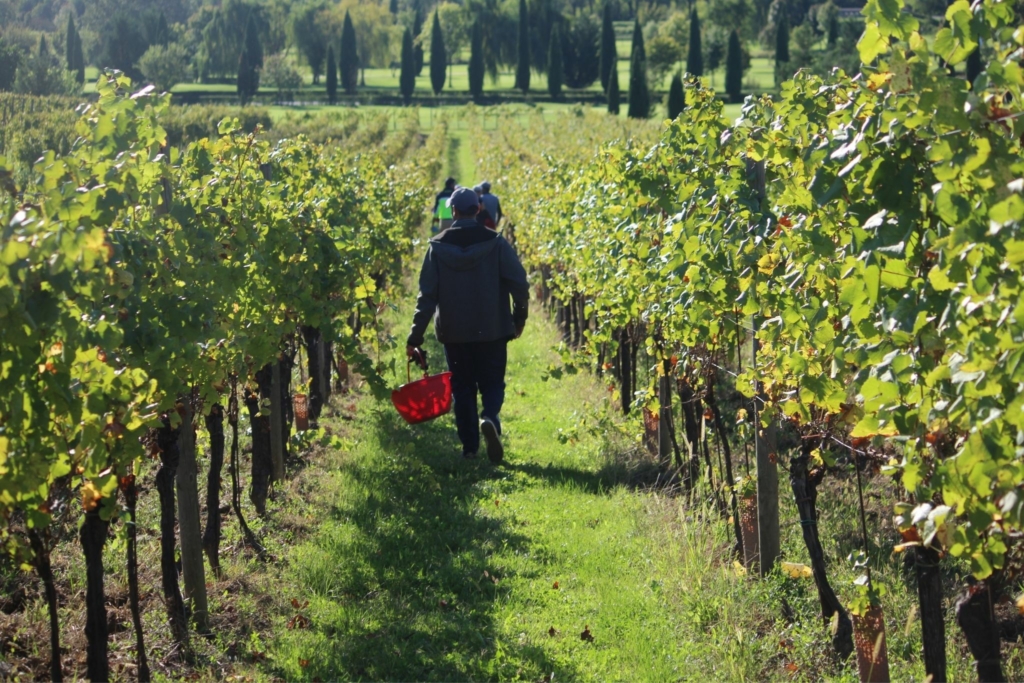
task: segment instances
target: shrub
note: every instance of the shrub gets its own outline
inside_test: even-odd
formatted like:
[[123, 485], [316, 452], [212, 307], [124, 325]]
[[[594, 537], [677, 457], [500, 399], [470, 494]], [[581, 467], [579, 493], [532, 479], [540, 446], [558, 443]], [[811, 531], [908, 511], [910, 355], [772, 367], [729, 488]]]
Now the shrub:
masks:
[[149, 47], [139, 60], [138, 66], [148, 81], [162, 91], [169, 91], [178, 83], [190, 81], [192, 74], [189, 51], [186, 47], [178, 43], [172, 43], [165, 45], [153, 45]]
[[265, 58], [263, 69], [263, 76], [266, 82], [278, 89], [278, 101], [288, 101], [293, 99], [294, 93], [301, 88], [303, 81], [301, 73], [290, 63], [283, 53], [279, 53]]

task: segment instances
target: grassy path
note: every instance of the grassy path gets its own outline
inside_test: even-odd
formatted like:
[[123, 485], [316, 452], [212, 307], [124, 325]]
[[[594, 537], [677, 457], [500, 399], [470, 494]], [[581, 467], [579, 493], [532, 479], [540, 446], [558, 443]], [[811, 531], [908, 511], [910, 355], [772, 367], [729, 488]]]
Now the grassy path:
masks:
[[[328, 503], [313, 513], [320, 521], [317, 531], [293, 550], [283, 582], [310, 603], [301, 613], [310, 620], [308, 628], [281, 628], [270, 652], [286, 678], [409, 680], [538, 680], [553, 673], [555, 680], [660, 680], [684, 678], [698, 671], [682, 659], [680, 610], [670, 608], [666, 572], [673, 571], [682, 582], [686, 563], [677, 544], [651, 523], [658, 517], [658, 501], [619, 485], [623, 472], [605, 456], [606, 443], [589, 433], [564, 436], [581, 414], [596, 414], [604, 392], [593, 378], [581, 375], [546, 384], [539, 378], [552, 360], [553, 329], [536, 315], [523, 339], [511, 345], [506, 410], [507, 464], [494, 469], [484, 459], [467, 462], [459, 457], [451, 417], [415, 427], [404, 426], [389, 407], [364, 400], [351, 420], [338, 427], [345, 444], [338, 467], [319, 479], [317, 496]], [[695, 535], [705, 547], [689, 549], [704, 568], [716, 544], [715, 532], [703, 528]], [[436, 347], [431, 354], [436, 367], [443, 357]]]
[[[557, 360], [554, 327], [536, 312], [523, 338], [510, 345], [505, 410], [506, 463], [462, 460], [451, 416], [413, 427], [403, 424], [391, 406], [361, 394], [338, 401], [326, 425], [338, 439], [334, 448], [316, 450], [290, 481], [272, 525], [282, 561], [259, 578], [259, 591], [273, 597], [250, 606], [239, 593], [239, 607], [261, 623], [248, 646], [259, 679], [272, 672], [288, 680], [499, 681], [704, 681], [708, 680], [857, 681], [856, 664], [835, 660], [812, 580], [779, 572], [754, 581], [733, 565], [730, 521], [714, 511], [634, 482], [649, 480], [645, 457], [623, 457], [634, 445], [608, 409], [606, 388], [588, 372], [546, 382], [540, 379]], [[879, 558], [876, 580], [893, 587], [885, 604], [892, 680], [923, 680], [919, 626], [910, 574], [891, 548], [891, 529], [872, 541]], [[856, 571], [843, 559], [860, 546], [852, 503], [857, 491], [850, 480], [832, 482], [818, 505], [833, 584], [844, 600], [851, 598]], [[806, 562], [800, 527], [789, 501], [782, 503], [783, 560]], [[971, 662], [949, 614], [949, 680], [971, 680]], [[869, 515], [880, 523], [890, 516], [881, 479], [868, 485]], [[1007, 669], [1019, 672], [1024, 649], [1006, 647]], [[411, 296], [394, 322], [398, 333], [410, 319]], [[434, 342], [429, 350], [434, 371], [442, 369], [442, 351]]]

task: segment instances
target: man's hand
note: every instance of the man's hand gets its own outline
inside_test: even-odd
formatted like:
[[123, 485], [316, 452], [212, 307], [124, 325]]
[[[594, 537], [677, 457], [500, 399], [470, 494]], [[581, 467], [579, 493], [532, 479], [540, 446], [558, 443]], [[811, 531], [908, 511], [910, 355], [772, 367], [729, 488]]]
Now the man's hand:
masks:
[[521, 336], [524, 330], [524, 326], [520, 326], [516, 328], [514, 339], [519, 339]]
[[426, 352], [418, 347], [407, 345], [406, 350], [407, 356], [410, 360], [414, 361], [417, 365], [425, 370], [427, 369], [426, 358]]

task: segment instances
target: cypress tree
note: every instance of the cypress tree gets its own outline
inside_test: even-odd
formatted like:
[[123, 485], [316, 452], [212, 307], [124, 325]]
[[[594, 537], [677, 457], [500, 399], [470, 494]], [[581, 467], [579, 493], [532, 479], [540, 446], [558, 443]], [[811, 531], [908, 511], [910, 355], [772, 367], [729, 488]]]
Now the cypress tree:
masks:
[[[421, 42], [414, 42], [413, 52], [414, 64], [414, 73], [416, 77], [421, 74], [424, 63], [424, 50]], [[417, 38], [421, 35], [423, 28], [422, 17], [418, 5], [415, 12], [413, 31], [413, 37]]]
[[81, 39], [74, 22], [74, 15], [70, 11], [68, 17], [66, 44], [66, 58], [67, 70], [74, 72], [76, 81], [80, 84], [84, 83], [84, 73], [85, 67]]
[[329, 103], [333, 104], [337, 101], [338, 83], [338, 71], [333, 46], [329, 45], [327, 51], [326, 62], [327, 60], [326, 71], [326, 90]]
[[739, 102], [742, 97], [742, 78], [743, 70], [742, 61], [743, 61], [741, 44], [737, 31], [733, 30], [730, 35], [727, 49], [725, 86], [727, 94], [732, 102]]
[[627, 115], [631, 118], [648, 118], [650, 111], [650, 98], [646, 75], [646, 58], [642, 32], [636, 19], [634, 29], [630, 66], [630, 78], [628, 96], [628, 110]]
[[620, 96], [618, 72], [617, 68], [610, 73], [607, 100], [608, 98], [608, 113], [618, 116], [620, 109]]
[[563, 47], [561, 38], [559, 25], [555, 24], [550, 35], [547, 66], [548, 90], [550, 96], [556, 100], [560, 98], [563, 84]]
[[74, 22], [74, 15], [73, 11], [69, 11], [66, 29], [65, 46], [66, 66], [66, 70], [71, 71], [75, 71], [77, 67], [75, 60], [74, 49], [77, 31]]
[[40, 38], [38, 45], [38, 55], [41, 57], [47, 56], [49, 53], [49, 49], [46, 40], [45, 34], [41, 33]]
[[838, 16], [835, 12], [830, 17], [827, 32], [827, 45], [830, 49], [835, 47], [838, 40], [839, 31]]
[[390, 0], [389, 10], [393, 17], [393, 18], [397, 17], [399, 9], [398, 0]]
[[635, 20], [631, 46], [631, 57], [639, 51], [641, 61], [646, 62], [646, 55], [644, 41], [642, 31], [638, 20]]
[[401, 94], [406, 105], [410, 104], [415, 87], [415, 60], [412, 35], [407, 27], [403, 34], [403, 38], [401, 56], [401, 68], [399, 81]]
[[529, 91], [530, 81], [529, 25], [526, 0], [519, 0], [519, 15], [517, 33], [518, 56], [515, 80], [515, 88], [522, 90], [524, 94]]
[[702, 53], [700, 21], [695, 7], [691, 12], [689, 40], [687, 63], [687, 71], [694, 76], [703, 76], [703, 57]]
[[669, 119], [674, 120], [679, 116], [685, 107], [685, 98], [681, 74], [677, 71], [672, 79], [668, 96], [667, 105], [667, 114]]
[[611, 72], [617, 68], [617, 56], [614, 27], [612, 21], [611, 8], [610, 3], [606, 1], [604, 8], [601, 33], [599, 70], [600, 80], [603, 91], [607, 92]]
[[156, 25], [153, 30], [153, 34], [150, 38], [150, 43], [165, 46], [171, 42], [171, 35], [165, 14], [161, 12], [158, 18]]
[[351, 94], [355, 92], [357, 86], [358, 72], [358, 57], [355, 30], [349, 12], [346, 11], [343, 24], [340, 46], [339, 66], [341, 86], [347, 92]]
[[259, 72], [263, 63], [262, 47], [259, 40], [258, 29], [251, 13], [246, 25], [243, 41], [243, 46], [239, 61], [237, 80], [237, 91], [242, 104], [248, 103], [257, 93], [259, 86]]
[[480, 21], [478, 18], [472, 26], [471, 43], [471, 54], [468, 69], [469, 91], [474, 100], [478, 100], [482, 97], [484, 84], [485, 66], [483, 48], [482, 30], [480, 25]]
[[779, 18], [776, 33], [775, 58], [776, 64], [781, 63], [785, 63], [790, 61], [789, 48], [789, 29], [786, 17], [784, 15]]
[[437, 11], [435, 11], [431, 32], [430, 57], [430, 75], [432, 87], [435, 96], [440, 94], [444, 87], [445, 83], [447, 67], [447, 56], [442, 29]]

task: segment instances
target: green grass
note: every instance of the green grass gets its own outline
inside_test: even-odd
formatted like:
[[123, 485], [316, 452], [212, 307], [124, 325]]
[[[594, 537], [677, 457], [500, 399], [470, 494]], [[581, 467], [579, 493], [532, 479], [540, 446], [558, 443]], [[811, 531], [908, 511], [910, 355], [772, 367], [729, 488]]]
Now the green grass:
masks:
[[[383, 68], [367, 68], [365, 72], [365, 86], [361, 86], [357, 92], [371, 94], [389, 91], [398, 94], [398, 72]], [[755, 57], [751, 59], [751, 67], [745, 75], [744, 83], [756, 84], [758, 91], [764, 91], [774, 87], [773, 67], [769, 58]], [[181, 83], [172, 88], [173, 93], [184, 94], [188, 93], [234, 95], [236, 91], [235, 85], [228, 83]], [[446, 81], [443, 94], [457, 93], [468, 94], [468, 65], [455, 63], [450, 69], [450, 77]], [[513, 93], [515, 80], [513, 71], [500, 71], [496, 80], [485, 78], [484, 91], [489, 94]], [[307, 74], [306, 85], [296, 93], [295, 99], [299, 101], [326, 101], [326, 92], [323, 83], [315, 85], [311, 84], [311, 77]], [[427, 66], [416, 80], [415, 93], [428, 104], [432, 90]], [[596, 82], [587, 88], [575, 90], [566, 89], [564, 97], [571, 101], [575, 98], [596, 96], [601, 93], [600, 83]], [[531, 93], [543, 97], [547, 97], [547, 80], [544, 74], [532, 73], [531, 78]], [[624, 91], [629, 83], [629, 59], [620, 59], [617, 64], [620, 84]], [[704, 75], [717, 86], [722, 87], [724, 83], [724, 65], [712, 74]], [[668, 76], [663, 83], [651, 84], [653, 90], [663, 93], [667, 92], [669, 80]], [[95, 74], [87, 80], [86, 91], [94, 89]], [[274, 89], [265, 84], [259, 91], [265, 95], [273, 93]]]
[[[678, 613], [664, 609], [665, 594], [649, 563], [658, 557], [656, 539], [643, 528], [647, 499], [616, 483], [620, 473], [609, 458], [605, 440], [592, 435], [560, 441], [580, 417], [602, 410], [604, 394], [590, 378], [582, 375], [554, 384], [538, 379], [553, 358], [547, 350], [553, 333], [547, 323], [534, 321], [523, 340], [510, 345], [508, 400], [504, 414], [508, 463], [502, 468], [459, 459], [451, 418], [412, 428], [401, 423], [389, 407], [371, 407], [351, 428], [360, 437], [341, 467], [322, 480], [322, 490], [332, 498], [314, 538], [292, 550], [285, 579], [309, 605], [310, 630], [281, 630], [270, 651], [286, 678], [418, 680], [533, 679], [554, 672], [556, 680], [677, 677], [683, 663], [669, 635], [682, 626]], [[579, 637], [588, 625], [595, 641], [588, 643]]]

